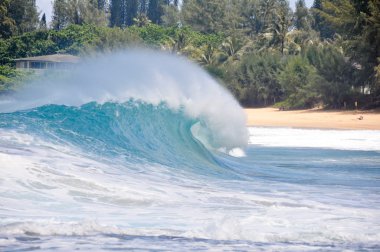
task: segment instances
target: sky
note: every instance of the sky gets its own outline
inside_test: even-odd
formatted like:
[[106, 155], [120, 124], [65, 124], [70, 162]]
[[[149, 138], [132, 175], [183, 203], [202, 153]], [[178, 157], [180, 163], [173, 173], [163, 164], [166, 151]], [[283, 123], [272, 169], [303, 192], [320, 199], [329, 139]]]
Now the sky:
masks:
[[[309, 7], [311, 7], [314, 1], [315, 0], [305, 0], [306, 5]], [[298, 0], [290, 0], [289, 3], [290, 1], [290, 5], [294, 11], [295, 7], [295, 2]]]
[[47, 18], [47, 22], [49, 22], [51, 21], [52, 11], [52, 1], [54, 0], [36, 0], [37, 8], [38, 6], [38, 11], [41, 12], [41, 16], [44, 12], [45, 13]]
[[[49, 22], [51, 21], [52, 11], [52, 1], [54, 0], [37, 0], [36, 3], [37, 3], [38, 9], [41, 13], [41, 16], [44, 12], [46, 15], [48, 23]], [[312, 6], [313, 0], [305, 0], [307, 6], [310, 7]], [[290, 0], [290, 5], [294, 10], [296, 0]]]

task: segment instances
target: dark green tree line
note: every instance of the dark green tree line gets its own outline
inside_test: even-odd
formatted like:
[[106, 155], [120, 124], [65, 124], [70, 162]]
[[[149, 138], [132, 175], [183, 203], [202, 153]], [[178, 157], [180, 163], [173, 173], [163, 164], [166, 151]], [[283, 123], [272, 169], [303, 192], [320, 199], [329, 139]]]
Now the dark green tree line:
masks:
[[0, 4], [0, 36], [4, 38], [14, 35], [35, 30], [38, 26], [39, 20], [35, 0], [3, 0]]
[[[34, 22], [25, 22], [35, 15], [26, 8], [33, 1], [5, 0], [0, 4], [0, 47], [1, 65], [13, 66], [13, 58], [61, 52], [80, 54], [98, 51], [102, 52], [126, 47], [132, 43], [136, 43], [183, 55], [198, 63], [229, 88], [244, 106], [265, 106], [274, 104], [286, 108], [304, 108], [320, 105], [333, 108], [350, 107], [356, 100], [363, 106], [380, 106], [380, 31], [380, 8], [378, 0], [315, 0], [312, 8], [308, 10], [304, 0], [298, 0], [293, 11], [286, 0], [181, 0], [54, 0], [53, 30], [49, 30], [44, 16]], [[24, 11], [16, 10], [13, 6], [25, 6]]]

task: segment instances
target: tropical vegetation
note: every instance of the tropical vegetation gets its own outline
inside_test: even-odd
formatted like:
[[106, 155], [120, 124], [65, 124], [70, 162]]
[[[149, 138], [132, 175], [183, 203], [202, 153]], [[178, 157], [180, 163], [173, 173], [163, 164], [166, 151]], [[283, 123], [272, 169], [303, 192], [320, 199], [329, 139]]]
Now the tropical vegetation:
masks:
[[297, 0], [294, 11], [286, 0], [115, 0], [53, 0], [53, 13], [52, 22], [47, 24], [45, 14], [37, 12], [34, 0], [1, 0], [0, 8], [0, 92], [14, 89], [28, 76], [14, 69], [16, 58], [58, 53], [66, 53], [83, 56], [108, 52], [135, 46], [149, 47], [185, 56], [200, 65], [231, 91], [243, 106], [264, 106], [275, 105], [285, 109], [310, 108], [316, 106], [322, 106], [328, 108], [352, 108], [357, 104], [362, 108], [380, 107], [380, 2], [376, 0], [315, 0], [311, 8], [307, 7], [304, 0]]

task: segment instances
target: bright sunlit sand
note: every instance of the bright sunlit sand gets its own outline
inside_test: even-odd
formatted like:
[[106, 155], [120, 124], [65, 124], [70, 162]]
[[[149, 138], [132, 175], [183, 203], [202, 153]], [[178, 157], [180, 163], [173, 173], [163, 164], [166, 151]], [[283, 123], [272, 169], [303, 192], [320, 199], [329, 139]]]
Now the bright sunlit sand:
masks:
[[245, 109], [247, 116], [247, 126], [265, 126], [284, 127], [307, 128], [343, 129], [362, 130], [380, 130], [380, 111], [338, 111], [308, 110], [281, 111], [276, 108], [259, 108], [257, 109]]

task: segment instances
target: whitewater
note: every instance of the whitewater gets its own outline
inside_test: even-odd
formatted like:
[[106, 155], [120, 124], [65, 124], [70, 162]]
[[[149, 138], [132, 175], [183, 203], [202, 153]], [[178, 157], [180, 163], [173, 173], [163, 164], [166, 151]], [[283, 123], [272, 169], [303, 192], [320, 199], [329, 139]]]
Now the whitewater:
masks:
[[17, 92], [0, 98], [0, 251], [71, 251], [76, 249], [97, 251], [120, 250], [161, 251], [335, 251], [380, 251], [380, 131], [348, 131], [258, 127], [246, 127], [245, 114], [232, 95], [200, 68], [184, 59], [175, 56], [149, 51], [128, 51], [84, 60], [77, 69], [30, 83]]

